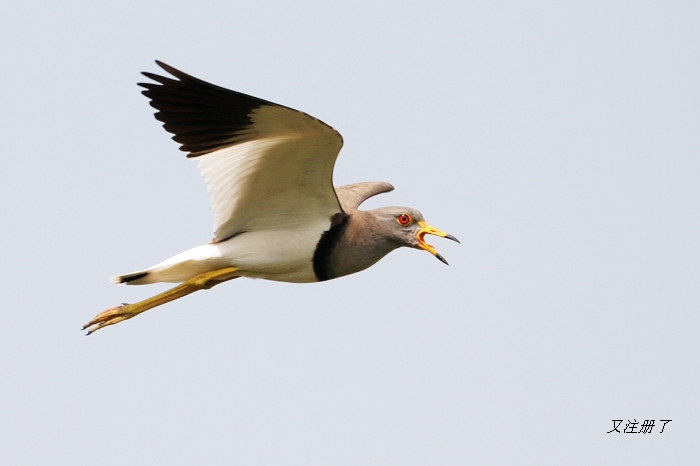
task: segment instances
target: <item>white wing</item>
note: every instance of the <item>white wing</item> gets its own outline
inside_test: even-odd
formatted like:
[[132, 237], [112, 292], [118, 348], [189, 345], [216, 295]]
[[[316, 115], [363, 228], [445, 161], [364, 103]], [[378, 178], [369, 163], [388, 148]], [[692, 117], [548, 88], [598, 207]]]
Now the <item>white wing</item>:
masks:
[[198, 159], [201, 172], [207, 185], [215, 221], [215, 243], [244, 231], [293, 228], [325, 220], [342, 211], [332, 185], [333, 165], [342, 146], [342, 138], [332, 127], [304, 113], [207, 83], [157, 61], [164, 69], [180, 80], [176, 80], [148, 73], [143, 74], [161, 84], [146, 83], [140, 85], [148, 89], [142, 93], [151, 99], [151, 105], [158, 110], [155, 117], [164, 123], [164, 128], [175, 135], [173, 139], [182, 144], [181, 150]]

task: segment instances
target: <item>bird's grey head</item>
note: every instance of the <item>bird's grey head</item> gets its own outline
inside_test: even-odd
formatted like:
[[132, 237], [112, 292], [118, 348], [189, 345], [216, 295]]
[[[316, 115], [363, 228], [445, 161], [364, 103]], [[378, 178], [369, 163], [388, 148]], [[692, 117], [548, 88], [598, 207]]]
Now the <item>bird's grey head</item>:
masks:
[[458, 239], [427, 224], [424, 219], [423, 215], [417, 210], [409, 207], [397, 206], [376, 209], [371, 211], [375, 216], [378, 221], [377, 225], [386, 237], [397, 243], [398, 247], [404, 246], [428, 251], [445, 264], [449, 263], [430, 245], [425, 242], [425, 235], [428, 234], [449, 239], [459, 243]]

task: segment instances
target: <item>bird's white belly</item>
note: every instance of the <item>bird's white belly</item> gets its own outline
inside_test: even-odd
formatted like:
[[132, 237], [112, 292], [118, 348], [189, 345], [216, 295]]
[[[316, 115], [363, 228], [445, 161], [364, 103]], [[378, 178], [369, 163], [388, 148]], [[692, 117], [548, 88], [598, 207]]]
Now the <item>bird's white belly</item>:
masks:
[[271, 231], [256, 231], [243, 233], [226, 241], [212, 245], [218, 249], [222, 262], [239, 270], [242, 276], [287, 282], [304, 283], [318, 281], [313, 269], [313, 256], [320, 237], [331, 226], [329, 222], [322, 225], [317, 225], [311, 228], [297, 230]]

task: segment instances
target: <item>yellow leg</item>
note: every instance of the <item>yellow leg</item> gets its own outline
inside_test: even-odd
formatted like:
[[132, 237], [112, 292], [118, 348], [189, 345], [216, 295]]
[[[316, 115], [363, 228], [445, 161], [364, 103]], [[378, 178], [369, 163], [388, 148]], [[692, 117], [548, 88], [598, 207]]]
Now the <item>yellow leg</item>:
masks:
[[83, 330], [88, 330], [87, 335], [88, 335], [104, 327], [115, 324], [133, 317], [147, 310], [185, 296], [201, 289], [208, 289], [227, 280], [238, 278], [236, 268], [230, 267], [200, 274], [171, 289], [147, 299], [133, 304], [124, 303], [123, 305], [105, 310], [89, 322], [83, 326]]

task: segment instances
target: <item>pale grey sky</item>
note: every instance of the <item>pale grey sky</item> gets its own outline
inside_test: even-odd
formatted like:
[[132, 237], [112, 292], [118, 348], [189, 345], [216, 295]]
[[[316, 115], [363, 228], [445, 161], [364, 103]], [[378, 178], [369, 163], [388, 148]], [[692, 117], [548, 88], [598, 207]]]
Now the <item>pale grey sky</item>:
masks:
[[[0, 130], [4, 144], [0, 186], [2, 229], [0, 340], [0, 463], [4, 465], [399, 464], [696, 464], [700, 458], [699, 336], [700, 222], [700, 5], [696, 2], [354, 2], [330, 2], [11, 2], [0, 7]], [[321, 284], [297, 285], [240, 279], [177, 301], [86, 338], [78, 329], [100, 310], [161, 292], [165, 286], [116, 287], [107, 278], [145, 267], [210, 239], [213, 225], [203, 181], [157, 121], [137, 85], [141, 71], [157, 72], [156, 58], [207, 81], [302, 110], [336, 127], [346, 139], [334, 173], [337, 184], [381, 179], [395, 184], [396, 192], [374, 198], [367, 206], [408, 205], [420, 209], [431, 224], [460, 238], [462, 245], [438, 239], [432, 242], [451, 264], [449, 268], [422, 251], [398, 250], [364, 273]], [[615, 420], [673, 419], [662, 434], [607, 434]]]

